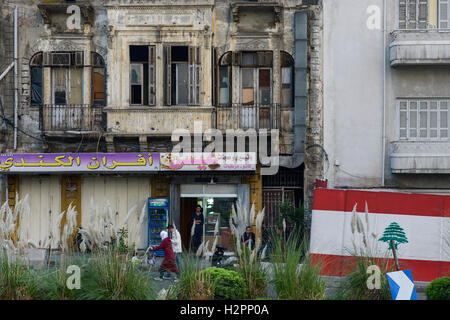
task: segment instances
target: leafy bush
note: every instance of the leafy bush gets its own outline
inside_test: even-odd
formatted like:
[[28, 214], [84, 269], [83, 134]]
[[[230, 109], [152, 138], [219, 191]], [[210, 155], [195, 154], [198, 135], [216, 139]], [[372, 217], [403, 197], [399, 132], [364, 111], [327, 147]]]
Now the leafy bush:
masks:
[[426, 294], [427, 300], [450, 300], [450, 277], [442, 277], [434, 280], [430, 282], [426, 289]]
[[235, 300], [245, 299], [248, 295], [248, 291], [245, 280], [238, 272], [214, 267], [210, 267], [202, 271], [209, 275], [214, 283], [214, 293], [215, 299], [222, 300], [232, 299]]

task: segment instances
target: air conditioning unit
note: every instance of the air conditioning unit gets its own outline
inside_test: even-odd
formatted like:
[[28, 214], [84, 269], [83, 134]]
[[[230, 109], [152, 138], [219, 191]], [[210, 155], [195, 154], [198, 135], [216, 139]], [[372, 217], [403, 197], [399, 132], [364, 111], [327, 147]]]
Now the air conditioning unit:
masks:
[[51, 56], [52, 59], [51, 64], [53, 66], [70, 66], [71, 58], [71, 54], [69, 53], [52, 53]]

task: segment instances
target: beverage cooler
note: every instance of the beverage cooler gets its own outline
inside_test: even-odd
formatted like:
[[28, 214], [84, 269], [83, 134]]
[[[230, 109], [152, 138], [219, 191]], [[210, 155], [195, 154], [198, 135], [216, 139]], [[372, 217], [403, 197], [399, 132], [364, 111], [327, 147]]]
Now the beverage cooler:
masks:
[[[158, 246], [161, 242], [160, 232], [164, 230], [168, 231], [167, 230], [169, 218], [169, 198], [149, 198], [148, 201], [148, 246]], [[164, 253], [162, 249], [156, 251], [156, 256], [164, 256]]]

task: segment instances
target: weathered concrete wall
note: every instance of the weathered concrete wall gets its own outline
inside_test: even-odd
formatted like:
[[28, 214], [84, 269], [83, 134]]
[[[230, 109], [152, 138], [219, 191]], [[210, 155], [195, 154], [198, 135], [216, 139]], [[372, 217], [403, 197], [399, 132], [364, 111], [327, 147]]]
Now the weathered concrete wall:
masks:
[[324, 24], [323, 5], [320, 1], [320, 6], [315, 6], [309, 13], [308, 17], [309, 39], [309, 72], [308, 105], [306, 113], [306, 147], [304, 187], [305, 208], [310, 214], [312, 207], [313, 193], [316, 179], [324, 178], [324, 165], [326, 165], [326, 154], [323, 147], [324, 143], [324, 93], [323, 89], [324, 85], [324, 71], [323, 60], [325, 40], [324, 37]]
[[[13, 14], [13, 7], [4, 1], [0, 3], [0, 74], [13, 62], [14, 43]], [[5, 117], [9, 119], [13, 119], [14, 92], [13, 87], [14, 82], [13, 73], [13, 69], [0, 82], [0, 116], [3, 116], [3, 111]], [[9, 138], [12, 137], [12, 127], [8, 125], [0, 118], [0, 152], [4, 152], [9, 147], [12, 142]]]

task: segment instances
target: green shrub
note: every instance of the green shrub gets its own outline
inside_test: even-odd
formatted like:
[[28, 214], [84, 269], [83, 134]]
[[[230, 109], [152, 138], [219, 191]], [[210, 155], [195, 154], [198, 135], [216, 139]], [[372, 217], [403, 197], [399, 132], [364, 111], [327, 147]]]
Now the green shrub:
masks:
[[0, 300], [30, 300], [39, 299], [40, 296], [38, 284], [38, 275], [26, 262], [18, 260], [13, 261], [6, 256], [8, 255], [0, 253]]
[[434, 280], [427, 286], [426, 290], [426, 294], [427, 300], [450, 300], [450, 277], [442, 277]]
[[232, 299], [235, 300], [245, 299], [248, 295], [248, 291], [245, 280], [238, 272], [231, 270], [213, 267], [210, 267], [202, 271], [210, 275], [211, 279], [214, 283], [214, 293], [215, 299], [222, 300]]

